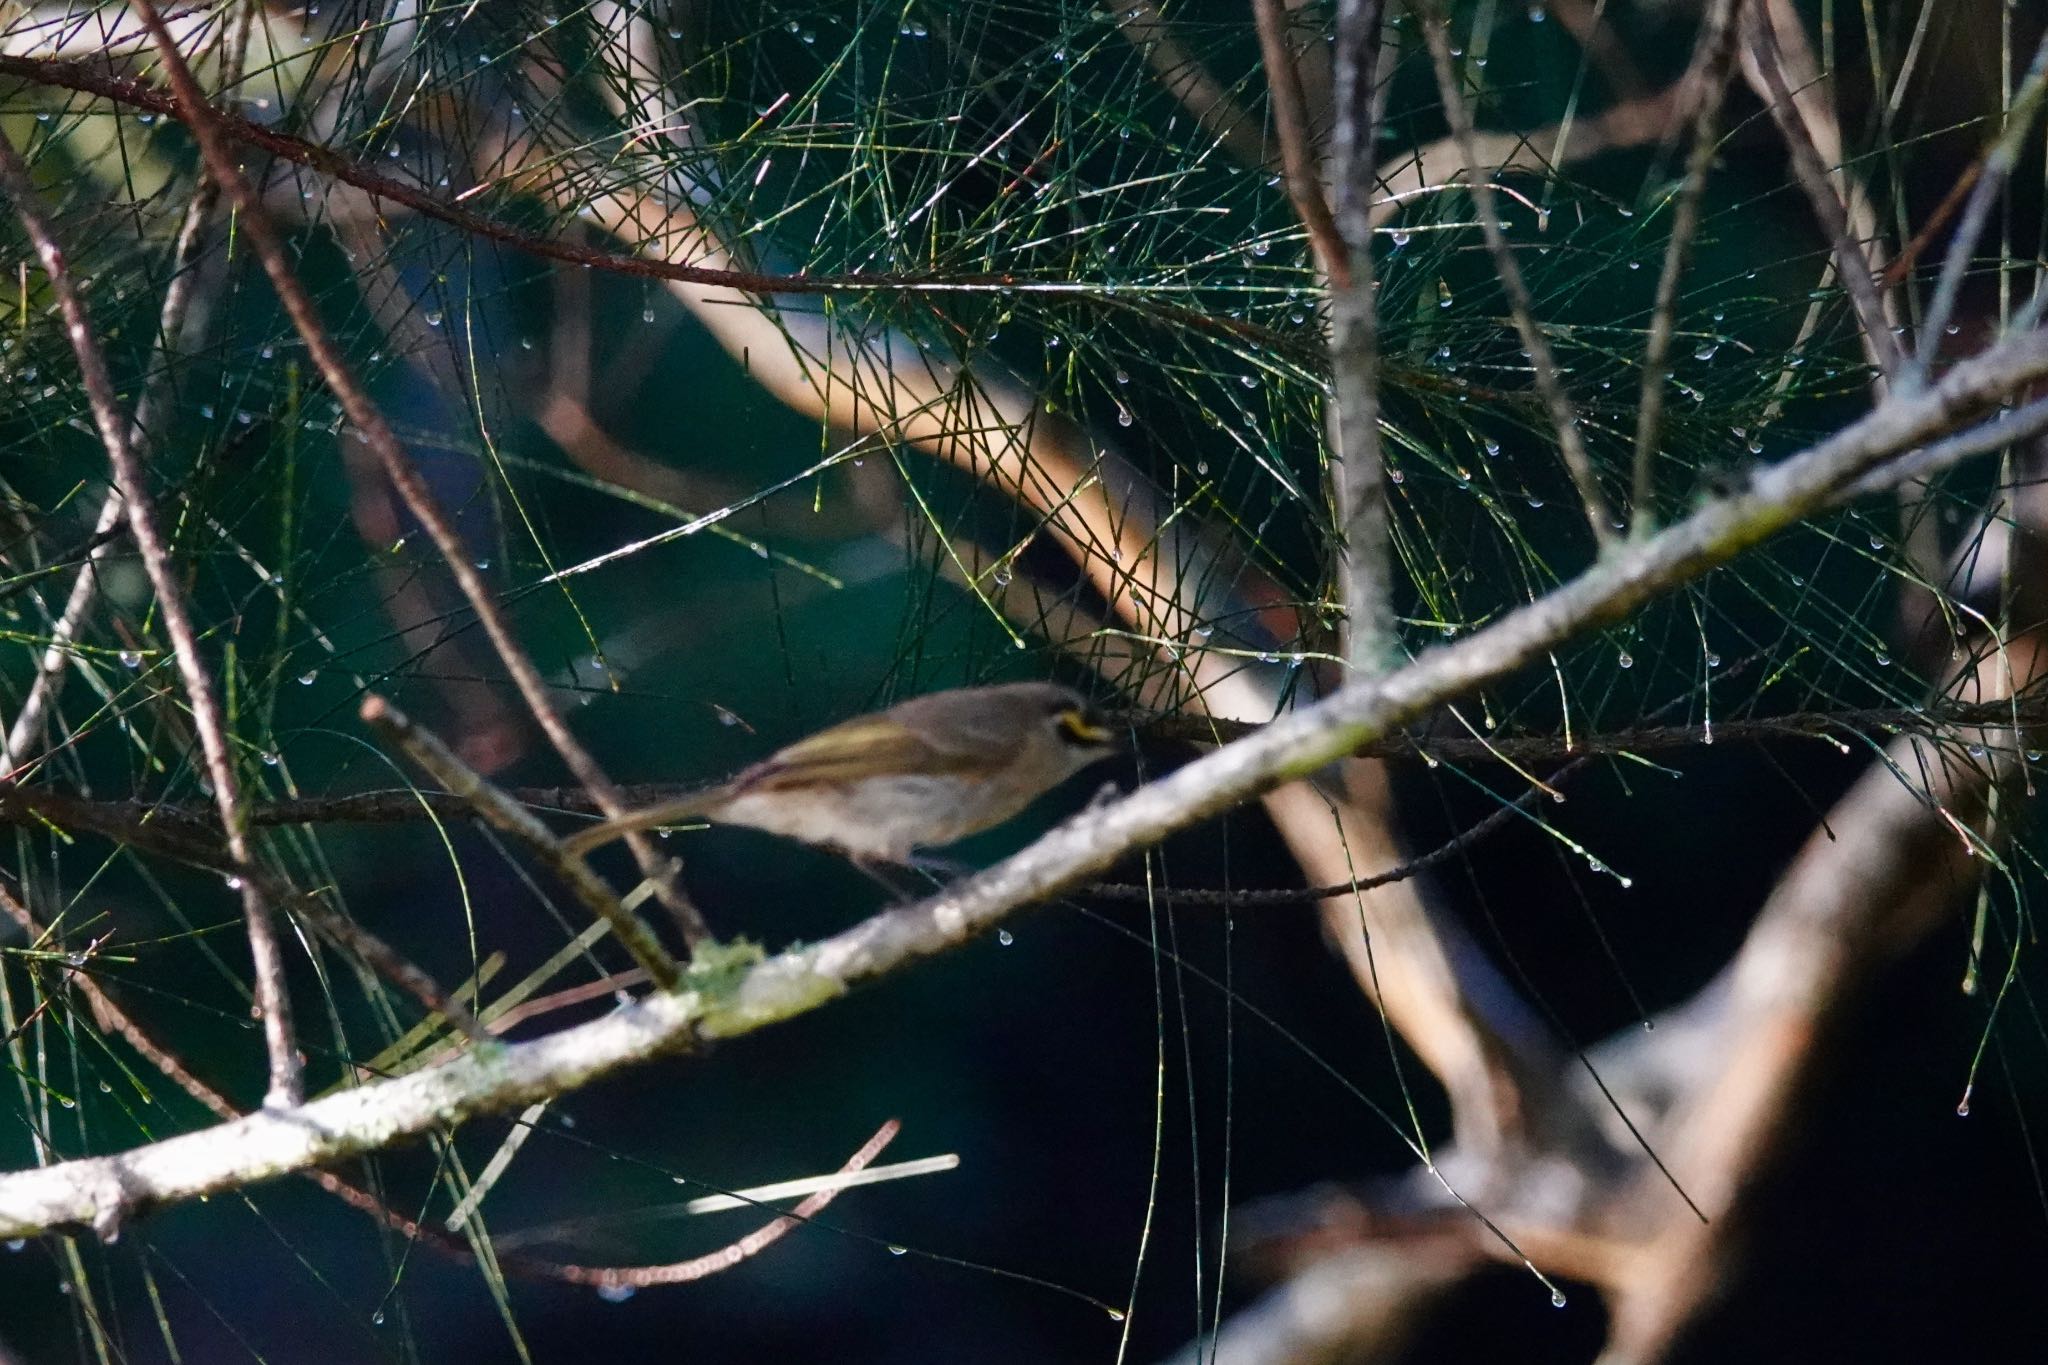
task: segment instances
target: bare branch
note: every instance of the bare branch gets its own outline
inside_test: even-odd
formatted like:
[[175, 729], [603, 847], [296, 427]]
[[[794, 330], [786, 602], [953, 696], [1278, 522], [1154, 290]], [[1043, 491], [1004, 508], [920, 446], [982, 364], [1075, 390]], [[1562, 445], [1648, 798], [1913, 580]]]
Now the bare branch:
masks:
[[1393, 596], [1391, 538], [1380, 428], [1379, 361], [1371, 214], [1377, 181], [1375, 165], [1378, 119], [1389, 74], [1383, 67], [1384, 0], [1348, 0], [1338, 10], [1335, 80], [1337, 115], [1333, 132], [1337, 213], [1335, 228], [1350, 262], [1342, 278], [1331, 276], [1331, 348], [1334, 445], [1333, 480], [1341, 547], [1339, 588], [1346, 611], [1346, 664], [1354, 675], [1367, 676], [1397, 663], [1400, 647]]

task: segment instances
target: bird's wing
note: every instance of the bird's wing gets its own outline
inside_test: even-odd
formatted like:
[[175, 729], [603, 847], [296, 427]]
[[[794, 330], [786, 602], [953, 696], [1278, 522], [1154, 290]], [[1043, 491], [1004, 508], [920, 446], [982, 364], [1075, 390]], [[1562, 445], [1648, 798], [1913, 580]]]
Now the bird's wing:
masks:
[[958, 748], [936, 746], [884, 713], [850, 720], [800, 740], [741, 773], [731, 785], [737, 790], [772, 790], [821, 782], [850, 781], [883, 774], [907, 772], [934, 775], [984, 770], [989, 756], [984, 747]]

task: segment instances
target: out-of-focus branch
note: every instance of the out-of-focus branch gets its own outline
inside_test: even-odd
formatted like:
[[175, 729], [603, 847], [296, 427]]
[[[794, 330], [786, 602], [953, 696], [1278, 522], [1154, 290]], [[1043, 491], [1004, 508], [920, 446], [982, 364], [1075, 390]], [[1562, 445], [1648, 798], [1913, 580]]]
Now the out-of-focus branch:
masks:
[[2048, 91], [2048, 32], [2044, 32], [2027, 72], [2008, 109], [2006, 126], [1981, 161], [1982, 174], [1977, 176], [1951, 242], [1912, 355], [1908, 359], [1903, 382], [1923, 383], [1958, 300], [1969, 261], [1981, 239], [1990, 213], [2032, 132], [2034, 117]]
[[[533, 716], [567, 766], [613, 818], [625, 811], [611, 783], [561, 720], [547, 685], [526, 655], [502, 609], [475, 568], [460, 537], [382, 415], [356, 381], [320, 319], [253, 187], [235, 166], [222, 126], [223, 116], [208, 103], [151, 0], [134, 0], [136, 9], [153, 34], [178, 105], [212, 171], [238, 206], [240, 221], [310, 357], [413, 516], [427, 532], [477, 616]], [[710, 938], [701, 918], [673, 885], [652, 842], [637, 834], [626, 840], [645, 874], [661, 889], [692, 947]]]
[[130, 440], [131, 420], [120, 412], [114, 382], [25, 163], [5, 132], [0, 130], [0, 184], [35, 247], [60, 310], [98, 433], [109, 459], [117, 495], [169, 634], [236, 876], [254, 967], [255, 997], [263, 1028], [269, 1063], [268, 1104], [281, 1107], [296, 1103], [301, 1093], [300, 1071], [281, 950], [247, 835], [239, 783], [219, 695], [203, 657], [179, 576], [161, 530], [146, 470]]
[[1137, 0], [1132, 4], [1117, 7], [1118, 29], [1123, 36], [1138, 49], [1168, 95], [1182, 105], [1242, 165], [1277, 170], [1277, 164], [1271, 162], [1269, 147], [1259, 134], [1257, 121], [1173, 34], [1171, 26], [1150, 0]]
[[1586, 449], [1575, 407], [1565, 392], [1549, 342], [1534, 318], [1533, 301], [1501, 222], [1498, 199], [1485, 174], [1469, 108], [1463, 94], [1448, 35], [1449, 18], [1439, 0], [1410, 0], [1432, 58], [1439, 94], [1462, 159], [1465, 182], [1514, 325], [1531, 365], [1535, 384], [1551, 421], [1563, 460], [1575, 486], [1597, 545], [1604, 547], [1614, 541], [1615, 522]]
[[[1880, 373], [1890, 377], [1896, 370], [1902, 355], [1876, 284], [1876, 272], [1865, 244], [1875, 233], [1866, 198], [1858, 191], [1854, 207], [1841, 185], [1839, 130], [1822, 94], [1814, 85], [1814, 64], [1798, 14], [1780, 0], [1752, 0], [1740, 12], [1743, 66], [1778, 126], [1789, 153], [1792, 170], [1832, 248], [1838, 276], [1856, 314], [1867, 350]], [[1797, 70], [1788, 72], [1787, 44], [1797, 45]], [[1818, 127], [1827, 133], [1830, 143], [1825, 157], [1815, 134]]]

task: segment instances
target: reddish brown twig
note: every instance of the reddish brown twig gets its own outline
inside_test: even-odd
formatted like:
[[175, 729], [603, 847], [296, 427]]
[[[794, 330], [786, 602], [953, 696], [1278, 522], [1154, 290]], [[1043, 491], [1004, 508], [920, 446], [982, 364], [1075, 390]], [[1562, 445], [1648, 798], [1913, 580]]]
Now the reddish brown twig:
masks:
[[168, 543], [162, 534], [146, 472], [129, 439], [130, 421], [119, 409], [113, 380], [26, 166], [10, 139], [0, 130], [0, 184], [35, 247], [64, 320], [67, 336], [78, 361], [85, 395], [109, 462], [124, 514], [164, 620], [191, 711], [236, 877], [254, 964], [255, 997], [263, 1028], [271, 1075], [266, 1103], [279, 1107], [296, 1104], [301, 1096], [300, 1070], [281, 951], [247, 838], [238, 777], [228, 743], [226, 722], [212, 676], [205, 663]]
[[1349, 288], [1352, 268], [1345, 243], [1340, 237], [1324, 193], [1310, 134], [1296, 55], [1288, 38], [1288, 16], [1280, 0], [1251, 0], [1269, 92], [1269, 102], [1287, 193], [1306, 229], [1320, 265], [1334, 288]]

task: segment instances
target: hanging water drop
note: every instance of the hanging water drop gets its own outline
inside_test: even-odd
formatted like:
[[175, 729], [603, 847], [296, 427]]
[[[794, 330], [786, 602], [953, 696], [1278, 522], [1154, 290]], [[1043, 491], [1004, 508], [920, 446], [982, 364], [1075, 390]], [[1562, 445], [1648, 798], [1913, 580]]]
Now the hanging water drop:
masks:
[[625, 1302], [634, 1296], [635, 1287], [628, 1284], [605, 1284], [598, 1289], [598, 1296], [605, 1302], [615, 1304]]
[[1007, 929], [999, 929], [997, 936], [998, 945], [1005, 947], [1012, 946], [1015, 940], [1011, 931]]
[[121, 650], [118, 657], [121, 664], [131, 670], [138, 669], [142, 662], [142, 656], [140, 652], [133, 650]]

